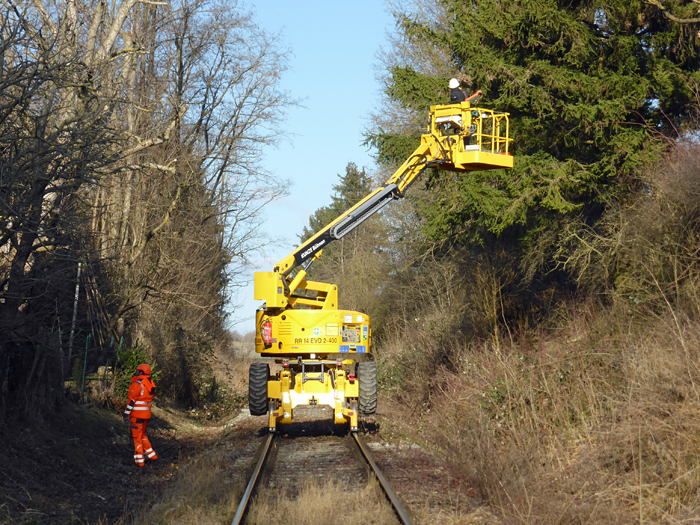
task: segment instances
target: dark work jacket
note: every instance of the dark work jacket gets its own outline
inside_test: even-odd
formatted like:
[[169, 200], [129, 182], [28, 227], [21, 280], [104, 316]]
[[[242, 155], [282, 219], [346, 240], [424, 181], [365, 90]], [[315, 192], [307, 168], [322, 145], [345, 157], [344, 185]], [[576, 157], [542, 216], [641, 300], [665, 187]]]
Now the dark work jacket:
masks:
[[462, 90], [458, 88], [455, 88], [450, 90], [450, 102], [453, 103], [460, 103], [466, 100], [466, 95]]

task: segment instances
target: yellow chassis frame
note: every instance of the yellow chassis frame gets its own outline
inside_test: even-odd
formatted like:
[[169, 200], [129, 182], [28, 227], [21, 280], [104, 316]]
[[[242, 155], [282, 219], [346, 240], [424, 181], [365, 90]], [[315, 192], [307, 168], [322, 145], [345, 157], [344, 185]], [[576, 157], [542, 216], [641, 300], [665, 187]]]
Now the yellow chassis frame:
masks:
[[[347, 373], [338, 364], [353, 364], [352, 360], [337, 361], [305, 360], [304, 365], [322, 365], [328, 371], [306, 372], [296, 375], [294, 388], [292, 388], [292, 373], [287, 367], [279, 373], [279, 379], [268, 381], [267, 386], [267, 395], [270, 402], [269, 419], [269, 431], [274, 432], [278, 424], [291, 424], [293, 417], [293, 412], [296, 407], [302, 405], [319, 405], [330, 406], [334, 411], [334, 423], [339, 424], [349, 423], [351, 431], [357, 431], [358, 425], [358, 412], [357, 407], [359, 395], [359, 380], [349, 378]], [[331, 374], [335, 377], [334, 386]]]

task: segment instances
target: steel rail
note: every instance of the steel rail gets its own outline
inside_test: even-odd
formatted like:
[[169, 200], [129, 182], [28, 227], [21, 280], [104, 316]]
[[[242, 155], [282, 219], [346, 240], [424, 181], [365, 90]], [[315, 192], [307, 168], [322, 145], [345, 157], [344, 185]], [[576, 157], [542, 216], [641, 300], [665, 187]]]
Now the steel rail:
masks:
[[[412, 525], [407, 513], [390, 487], [388, 482], [374, 461], [367, 446], [360, 438], [357, 433], [353, 432], [352, 435], [362, 455], [379, 482], [381, 487], [393, 508], [395, 513], [403, 525]], [[268, 457], [272, 442], [278, 434], [270, 432], [264, 444], [263, 449], [240, 503], [231, 525], [240, 525], [243, 521], [252, 495], [259, 480], [261, 472]]]
[[256, 465], [255, 469], [240, 503], [233, 521], [231, 525], [240, 525], [247, 509], [250, 498], [257, 483], [261, 472], [270, 450], [272, 441], [276, 435], [275, 433], [269, 433], [260, 457]]
[[374, 473], [391, 504], [392, 505], [397, 516], [403, 525], [412, 525], [407, 513], [403, 508], [398, 499], [390, 487], [387, 481], [372, 458], [366, 445], [354, 431], [352, 434], [362, 454]]

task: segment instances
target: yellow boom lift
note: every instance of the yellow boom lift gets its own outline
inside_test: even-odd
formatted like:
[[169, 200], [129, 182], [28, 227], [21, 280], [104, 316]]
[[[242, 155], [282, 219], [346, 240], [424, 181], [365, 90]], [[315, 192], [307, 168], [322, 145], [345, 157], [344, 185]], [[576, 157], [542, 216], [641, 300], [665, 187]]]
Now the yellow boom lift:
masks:
[[335, 424], [350, 424], [351, 431], [358, 431], [358, 413], [369, 414], [375, 413], [377, 402], [377, 368], [370, 355], [372, 333], [368, 316], [361, 312], [338, 309], [338, 290], [336, 285], [306, 280], [306, 275], [312, 263], [321, 256], [323, 248], [346, 235], [393, 200], [403, 197], [414, 180], [427, 168], [464, 172], [512, 168], [513, 158], [509, 152], [509, 114], [471, 106], [471, 100], [462, 103], [431, 106], [426, 133], [422, 135], [420, 145], [387, 181], [276, 264], [271, 272], [256, 272], [254, 282], [255, 299], [265, 301], [256, 313], [256, 352], [263, 357], [273, 358], [279, 370], [271, 376], [269, 360], [253, 362], [249, 372], [249, 405], [251, 416], [268, 415], [270, 433], [279, 425], [292, 423], [295, 406], [304, 405], [324, 405], [333, 408]]

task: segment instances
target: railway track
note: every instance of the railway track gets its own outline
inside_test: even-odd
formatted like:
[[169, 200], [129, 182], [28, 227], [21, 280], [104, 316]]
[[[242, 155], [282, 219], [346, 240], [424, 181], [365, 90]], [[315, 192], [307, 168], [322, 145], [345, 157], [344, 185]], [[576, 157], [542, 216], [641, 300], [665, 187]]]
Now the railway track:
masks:
[[370, 454], [369, 448], [357, 433], [334, 434], [332, 428], [324, 425], [305, 428], [303, 423], [291, 424], [289, 432], [284, 429], [278, 433], [268, 435], [263, 443], [259, 457], [231, 525], [239, 525], [243, 523], [255, 494], [260, 486], [281, 493], [290, 498], [295, 498], [306, 480], [332, 480], [349, 492], [369, 483], [374, 477], [393, 509], [399, 524], [407, 525], [411, 523], [408, 514], [401, 504]]

